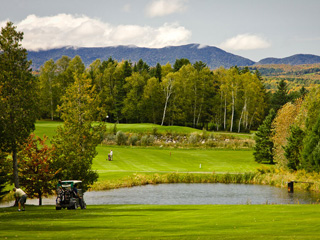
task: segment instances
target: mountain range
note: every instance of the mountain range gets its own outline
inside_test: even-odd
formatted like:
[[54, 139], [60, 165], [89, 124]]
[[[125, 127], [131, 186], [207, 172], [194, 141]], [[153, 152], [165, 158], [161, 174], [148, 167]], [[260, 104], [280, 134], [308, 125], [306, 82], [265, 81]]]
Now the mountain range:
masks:
[[55, 61], [59, 59], [63, 56], [68, 56], [72, 58], [79, 55], [86, 66], [89, 66], [95, 59], [106, 60], [110, 57], [118, 61], [127, 60], [131, 60], [132, 63], [137, 62], [141, 59], [149, 65], [154, 66], [159, 62], [162, 66], [169, 62], [172, 66], [177, 59], [186, 58], [192, 63], [199, 61], [205, 62], [210, 69], [215, 69], [221, 66], [228, 68], [236, 65], [239, 66], [247, 66], [267, 64], [285, 64], [294, 65], [320, 63], [320, 56], [308, 54], [299, 54], [284, 58], [266, 58], [256, 62], [240, 56], [232, 54], [213, 46], [204, 46], [197, 44], [187, 44], [189, 45], [176, 46], [172, 46], [161, 48], [147, 48], [131, 46], [100, 47], [90, 48], [84, 48], [64, 47], [55, 49], [36, 51], [28, 51], [28, 59], [32, 61], [32, 68], [37, 71], [45, 62], [51, 59]]

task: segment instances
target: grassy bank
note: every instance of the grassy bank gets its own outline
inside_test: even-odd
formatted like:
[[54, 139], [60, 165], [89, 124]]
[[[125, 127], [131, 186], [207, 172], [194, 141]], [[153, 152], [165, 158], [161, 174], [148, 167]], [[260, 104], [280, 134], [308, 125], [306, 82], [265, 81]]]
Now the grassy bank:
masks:
[[152, 205], [106, 205], [102, 206], [90, 206], [85, 210], [67, 211], [69, 210], [56, 211], [53, 206], [27, 206], [27, 211], [18, 213], [16, 208], [10, 208], [0, 209], [0, 239], [7, 239], [15, 238], [24, 239], [305, 239], [319, 239], [320, 226], [319, 222], [320, 210], [316, 205], [211, 205], [158, 206]]
[[246, 183], [250, 183], [252, 184], [261, 182], [260, 177], [257, 173], [230, 174], [216, 174], [194, 173], [149, 173], [147, 174], [133, 174], [128, 176], [121, 179], [104, 180], [96, 182], [91, 188], [91, 190], [106, 190], [119, 188], [139, 186], [143, 185], [152, 184], [182, 183]]

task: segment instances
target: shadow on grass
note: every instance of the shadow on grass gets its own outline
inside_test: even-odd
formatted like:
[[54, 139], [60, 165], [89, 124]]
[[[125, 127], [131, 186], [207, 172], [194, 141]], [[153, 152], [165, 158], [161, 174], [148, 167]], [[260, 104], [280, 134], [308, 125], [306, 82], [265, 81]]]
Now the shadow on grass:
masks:
[[73, 210], [61, 209], [63, 210], [56, 210], [54, 206], [50, 207], [46, 206], [26, 206], [26, 211], [22, 212], [18, 212], [16, 207], [12, 207], [4, 208], [0, 209], [0, 222], [9, 222], [20, 221], [29, 222], [36, 221], [34, 222], [47, 221], [54, 221], [56, 225], [57, 221], [90, 221], [90, 219], [94, 219], [108, 217], [142, 217], [148, 215], [148, 213], [162, 212], [171, 212], [190, 211], [194, 211], [199, 209], [191, 208], [167, 207], [158, 206], [156, 207], [153, 205], [149, 207], [139, 208], [139, 205], [124, 205], [125, 207], [121, 205], [106, 205], [103, 207], [93, 207], [87, 206], [87, 209], [83, 210], [79, 209]]

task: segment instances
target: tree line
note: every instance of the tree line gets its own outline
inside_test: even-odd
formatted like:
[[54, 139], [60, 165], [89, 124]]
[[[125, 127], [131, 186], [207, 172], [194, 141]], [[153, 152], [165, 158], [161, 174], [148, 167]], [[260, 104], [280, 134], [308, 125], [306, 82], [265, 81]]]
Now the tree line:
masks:
[[202, 61], [191, 64], [188, 59], [177, 59], [172, 67], [169, 63], [162, 66], [158, 64], [154, 67], [148, 66], [142, 59], [134, 64], [127, 60], [120, 62], [110, 58], [106, 61], [94, 60], [87, 69], [79, 56], [72, 58], [64, 56], [55, 62], [51, 59], [41, 67], [38, 78], [39, 98], [41, 118], [60, 119], [58, 107], [66, 93], [66, 89], [74, 83], [74, 74], [85, 74], [88, 79], [95, 95], [100, 103], [96, 107], [95, 120], [106, 120], [116, 123], [139, 123], [146, 122], [164, 125], [180, 125], [198, 128], [211, 128], [211, 130], [239, 131], [248, 131], [254, 127], [257, 127], [264, 118], [266, 110], [268, 106], [266, 93], [259, 74], [250, 72], [248, 68], [242, 69], [235, 67], [228, 69], [221, 68], [212, 72]]

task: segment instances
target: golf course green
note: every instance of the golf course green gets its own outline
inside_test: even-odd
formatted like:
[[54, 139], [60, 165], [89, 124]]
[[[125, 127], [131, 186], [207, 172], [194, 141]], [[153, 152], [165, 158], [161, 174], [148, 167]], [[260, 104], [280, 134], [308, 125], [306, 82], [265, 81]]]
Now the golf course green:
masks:
[[150, 205], [104, 205], [102, 206], [90, 206], [85, 210], [68, 210], [56, 211], [53, 206], [27, 206], [26, 212], [18, 212], [16, 208], [10, 208], [0, 209], [0, 239], [7, 239], [304, 239], [319, 239], [320, 225], [319, 221], [320, 211], [319, 205], [201, 205], [166, 206]]
[[[0, 239], [132, 239], [320, 239], [320, 210], [319, 205], [191, 205], [113, 205], [90, 205], [84, 210], [66, 210], [56, 211], [54, 206], [36, 206], [26, 205], [26, 212], [18, 212], [16, 207], [0, 208]], [[185, 149], [150, 147], [111, 146], [99, 145], [97, 149], [98, 153], [93, 162], [92, 168], [100, 174], [97, 182], [119, 180], [134, 174], [167, 173], [175, 172], [180, 173], [236, 173], [253, 172], [261, 165], [255, 162], [251, 150], [203, 149]], [[56, 122], [43, 121], [37, 123], [35, 132], [37, 136], [47, 135], [50, 139], [54, 134], [54, 130], [62, 123]], [[114, 161], [107, 161], [107, 154], [112, 148], [114, 155]], [[146, 129], [145, 125], [142, 129]]]

